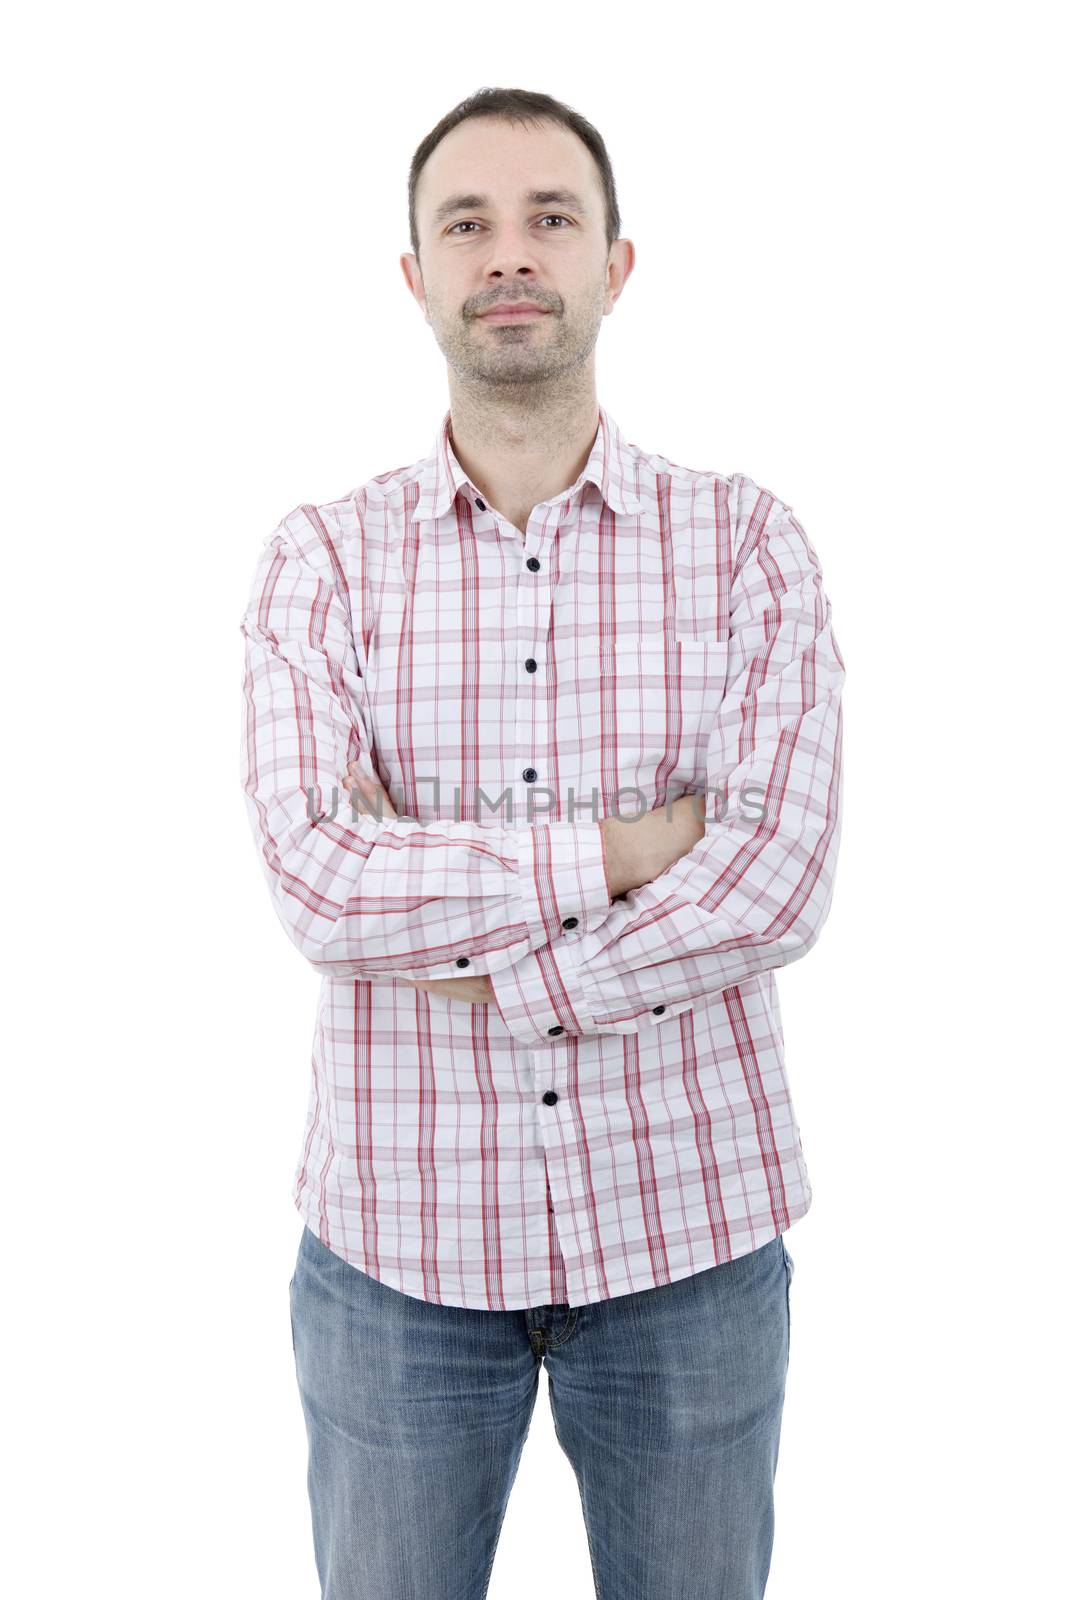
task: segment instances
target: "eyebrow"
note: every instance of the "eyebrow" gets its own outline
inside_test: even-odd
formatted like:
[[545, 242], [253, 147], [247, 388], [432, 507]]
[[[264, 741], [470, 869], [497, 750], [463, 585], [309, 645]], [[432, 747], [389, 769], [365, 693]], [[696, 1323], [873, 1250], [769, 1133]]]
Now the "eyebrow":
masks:
[[[574, 191], [567, 189], [533, 189], [527, 191], [525, 198], [528, 203], [538, 205], [561, 205], [583, 217], [587, 217], [587, 210], [582, 200]], [[492, 203], [487, 195], [471, 194], [454, 194], [440, 204], [433, 212], [432, 222], [436, 225], [459, 211], [489, 209]]]

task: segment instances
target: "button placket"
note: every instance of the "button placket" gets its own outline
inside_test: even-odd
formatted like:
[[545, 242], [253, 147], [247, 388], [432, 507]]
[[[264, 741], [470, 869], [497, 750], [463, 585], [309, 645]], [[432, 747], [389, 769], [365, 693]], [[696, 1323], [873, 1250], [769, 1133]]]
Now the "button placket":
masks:
[[[551, 598], [543, 599], [541, 588], [535, 584], [523, 584], [521, 575], [518, 584], [516, 629], [513, 637], [533, 642], [531, 652], [524, 659], [527, 693], [519, 692], [516, 697], [516, 751], [520, 759], [524, 756], [530, 763], [521, 770], [522, 783], [531, 786], [538, 782], [539, 774], [533, 759], [539, 749], [546, 748], [545, 727], [547, 720], [547, 707], [538, 691], [541, 681], [537, 676], [540, 663], [538, 642], [548, 634], [550, 615], [541, 616], [542, 605], [551, 605]], [[525, 826], [539, 814], [528, 815], [528, 800], [520, 795], [521, 815], [518, 820]], [[540, 571], [541, 564], [536, 556], [525, 556], [525, 568], [532, 573]]]

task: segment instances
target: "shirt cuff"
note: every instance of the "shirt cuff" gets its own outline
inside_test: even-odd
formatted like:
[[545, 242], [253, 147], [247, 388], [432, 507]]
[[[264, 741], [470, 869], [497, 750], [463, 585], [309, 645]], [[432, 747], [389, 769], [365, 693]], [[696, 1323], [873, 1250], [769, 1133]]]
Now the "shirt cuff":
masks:
[[520, 832], [518, 848], [519, 883], [524, 915], [534, 946], [543, 946], [571, 927], [577, 935], [593, 922], [601, 923], [611, 907], [603, 832], [599, 823], [554, 820], [537, 823]]
[[500, 1015], [509, 1031], [522, 1044], [529, 1047], [550, 1046], [569, 1037], [581, 1037], [597, 1031], [592, 1019], [590, 1003], [576, 969], [574, 951], [582, 931], [576, 928], [572, 933], [565, 931], [553, 941], [510, 965], [490, 974], [489, 979]]

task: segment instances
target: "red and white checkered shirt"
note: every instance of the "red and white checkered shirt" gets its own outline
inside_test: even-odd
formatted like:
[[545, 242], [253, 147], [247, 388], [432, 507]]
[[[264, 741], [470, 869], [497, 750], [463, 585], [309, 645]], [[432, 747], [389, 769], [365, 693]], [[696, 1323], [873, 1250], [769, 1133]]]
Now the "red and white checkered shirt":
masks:
[[[789, 505], [744, 476], [687, 469], [626, 443], [604, 408], [586, 465], [569, 489], [535, 506], [522, 533], [489, 505], [455, 458], [446, 413], [431, 454], [324, 505], [298, 505], [264, 542], [242, 626], [246, 652], [242, 778], [257, 849], [276, 911], [295, 946], [322, 973], [306, 1123], [292, 1193], [298, 1212], [324, 1245], [383, 1284], [426, 1301], [488, 1309], [591, 1303], [675, 1281], [760, 1247], [808, 1211], [812, 1193], [787, 1079], [774, 971], [809, 951], [828, 914], [840, 829], [843, 664], [815, 551]], [[697, 790], [707, 794], [703, 840], [646, 886], [610, 899], [599, 818], [642, 813]], [[397, 818], [355, 810], [341, 782], [352, 757], [386, 788]], [[497, 1003], [471, 1003], [394, 980], [489, 975]]]

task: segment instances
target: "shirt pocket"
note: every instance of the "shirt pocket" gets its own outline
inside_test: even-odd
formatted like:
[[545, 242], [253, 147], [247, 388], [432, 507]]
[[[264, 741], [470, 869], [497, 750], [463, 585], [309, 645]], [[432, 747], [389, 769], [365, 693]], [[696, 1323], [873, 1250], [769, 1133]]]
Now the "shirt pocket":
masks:
[[729, 642], [690, 634], [657, 634], [617, 635], [609, 649], [594, 641], [581, 648], [578, 674], [585, 705], [583, 763], [587, 782], [597, 782], [607, 814], [639, 816], [682, 794], [705, 789], [706, 756], [710, 731], [725, 690]]

